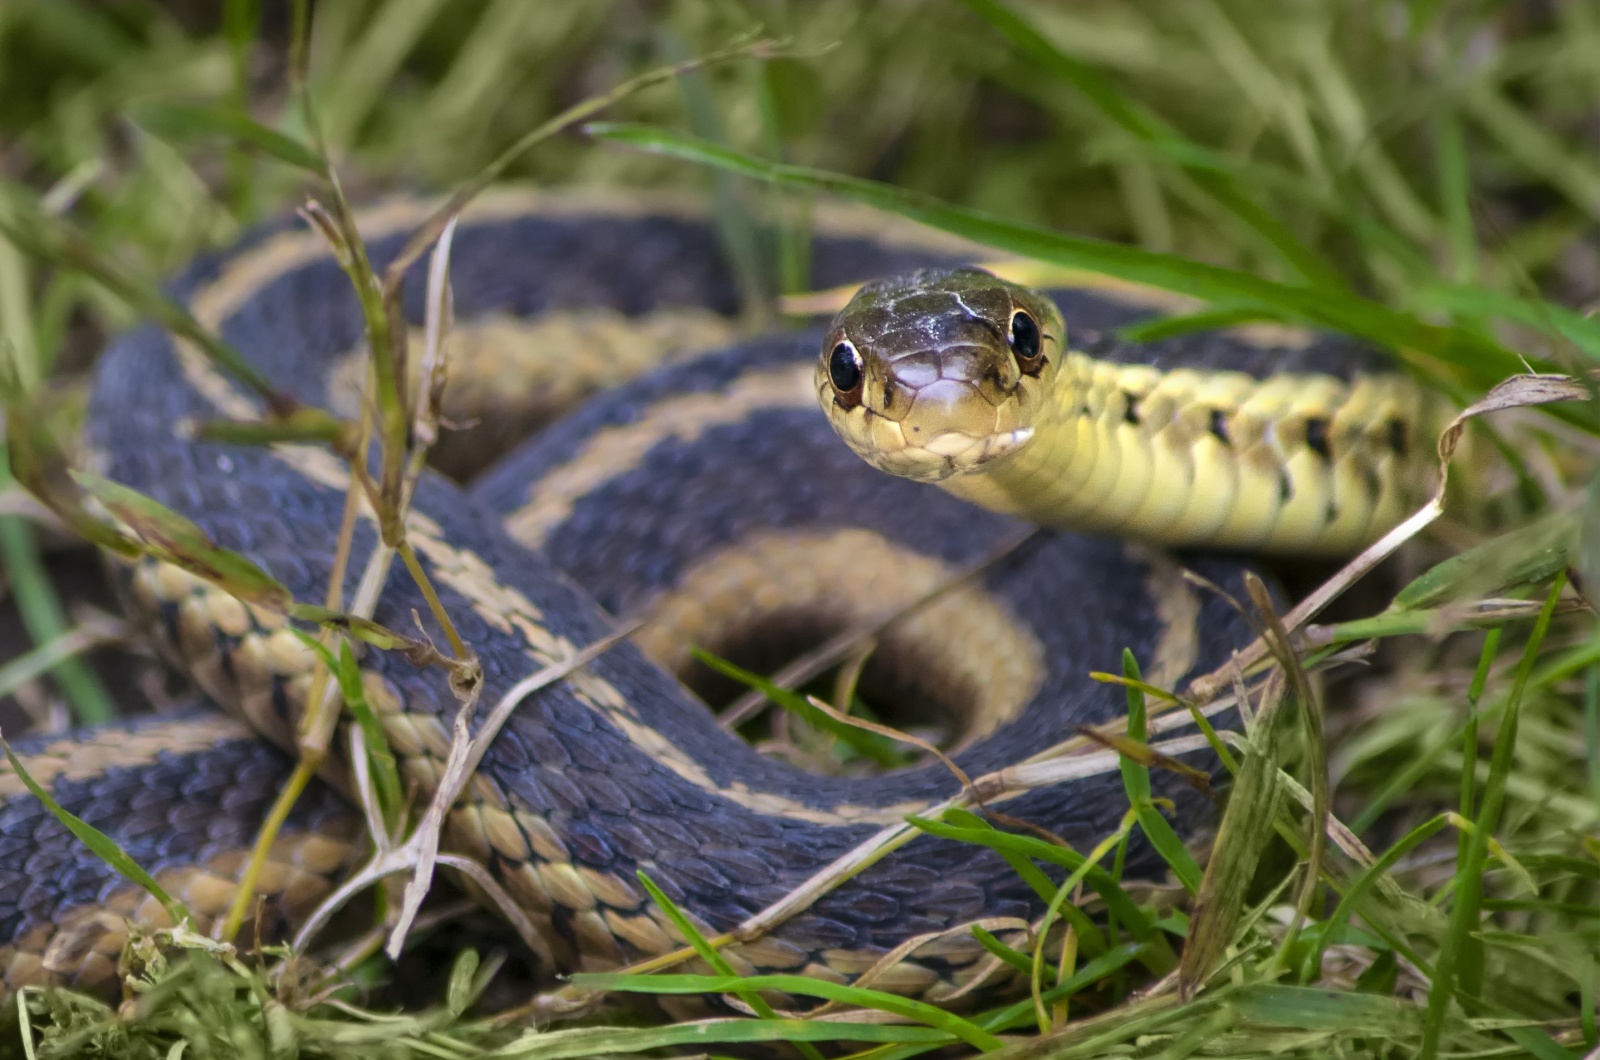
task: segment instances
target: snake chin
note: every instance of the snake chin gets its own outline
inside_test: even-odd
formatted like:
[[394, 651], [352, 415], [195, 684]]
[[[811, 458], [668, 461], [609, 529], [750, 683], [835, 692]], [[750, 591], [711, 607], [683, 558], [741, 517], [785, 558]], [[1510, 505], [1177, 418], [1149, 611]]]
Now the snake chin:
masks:
[[955, 477], [984, 471], [1021, 451], [1036, 433], [1031, 426], [978, 437], [960, 431], [945, 431], [920, 444], [907, 443], [893, 448], [873, 441], [858, 441], [841, 431], [849, 446], [869, 464], [881, 471], [921, 483], [939, 483]]
[[956, 432], [946, 432], [920, 447], [925, 451], [944, 460], [946, 471], [937, 477], [940, 481], [953, 475], [976, 472], [997, 461], [1013, 455], [1029, 442], [1035, 433], [1031, 426], [977, 438]]

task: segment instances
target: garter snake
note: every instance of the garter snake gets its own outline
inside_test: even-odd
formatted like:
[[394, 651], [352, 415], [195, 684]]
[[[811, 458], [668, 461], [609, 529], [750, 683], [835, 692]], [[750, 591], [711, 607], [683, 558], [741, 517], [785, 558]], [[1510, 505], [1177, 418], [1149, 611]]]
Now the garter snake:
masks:
[[1396, 524], [1428, 490], [1433, 468], [1413, 450], [1444, 423], [1444, 406], [1432, 393], [1405, 384], [1342, 343], [1343, 373], [1332, 373], [1301, 351], [1263, 349], [1230, 365], [1115, 340], [1081, 344], [1052, 299], [977, 268], [918, 271], [865, 285], [830, 327], [815, 377], [819, 398], [840, 436], [875, 467], [919, 481], [937, 482], [959, 497], [1044, 524], [1092, 532], [1129, 534], [1161, 543], [1308, 555], [1353, 553]]
[[[839, 444], [816, 407], [818, 388], [853, 447], [891, 422], [914, 431], [955, 407], [937, 392], [964, 357], [991, 424], [1019, 431], [997, 401], [1048, 404], [1046, 372], [1082, 379], [1071, 398], [1081, 447], [1117, 455], [1061, 477], [1049, 495], [1088, 491], [1087, 529], [1123, 530], [1170, 489], [1184, 424], [1193, 490], [1163, 516], [1185, 544], [1345, 547], [1380, 526], [1412, 465], [1391, 434], [1381, 460], [1346, 456], [1372, 416], [1347, 428], [1348, 393], [1368, 393], [1380, 427], [1422, 437], [1409, 384], [1353, 355], [1219, 334], [1141, 345], [1117, 341], [1114, 330], [1151, 312], [1128, 292], [1055, 291], [1056, 302], [968, 273], [923, 273], [867, 289], [831, 328], [738, 339], [736, 287], [707, 222], [673, 203], [506, 191], [479, 201], [454, 236], [451, 417], [483, 416], [492, 447], [552, 395], [606, 391], [498, 462], [467, 489], [431, 472], [419, 482], [406, 531], [455, 626], [483, 663], [485, 711], [517, 680], [607, 635], [620, 615], [648, 620], [633, 639], [519, 705], [448, 822], [446, 846], [483, 863], [535, 927], [527, 943], [550, 972], [608, 968], [675, 950], [683, 941], [635, 876], [643, 869], [708, 933], [731, 931], [879, 833], [960, 793], [960, 782], [938, 762], [869, 775], [819, 776], [750, 749], [679, 682], [699, 682], [689, 643], [764, 667], [839, 629], [874, 622], [924, 596], [1022, 529], [1020, 521], [869, 469]], [[1123, 691], [1087, 679], [1133, 649], [1150, 681], [1169, 686], [1219, 663], [1249, 632], [1227, 604], [1190, 586], [1173, 557], [1139, 544], [1046, 532], [883, 633], [861, 684], [881, 700], [909, 700], [944, 718], [956, 761], [970, 777], [1001, 769], [1122, 715]], [[281, 615], [237, 601], [190, 574], [146, 561], [112, 570], [135, 621], [230, 715], [190, 712], [18, 745], [24, 763], [61, 803], [115, 838], [209, 929], [227, 904], [245, 850], [288, 765], [266, 741], [289, 747], [313, 661]], [[298, 443], [249, 448], [196, 439], [197, 422], [261, 417], [260, 403], [188, 342], [149, 325], [115, 342], [99, 363], [84, 457], [93, 469], [189, 517], [218, 543], [252, 558], [303, 600], [321, 600], [332, 569], [349, 473], [327, 450]], [[977, 918], [1030, 918], [1039, 907], [1031, 887], [991, 850], [921, 835], [726, 953], [734, 967], [852, 979], [901, 946], [874, 985], [937, 1000], [971, 988], [998, 967], [965, 927]], [[192, 266], [172, 284], [193, 314], [296, 400], [351, 410], [363, 344], [359, 306], [318, 235], [283, 225]], [[161, 909], [73, 841], [10, 772], [0, 774], [0, 962], [8, 988], [43, 981], [107, 990], [129, 919], [159, 923]], [[302, 798], [262, 878], [264, 937], [282, 933], [324, 895], [361, 845], [359, 819], [327, 788]], [[440, 674], [382, 650], [362, 657], [364, 688], [408, 782], [425, 794], [439, 778], [456, 704]], [[822, 288], [973, 260], [973, 247], [821, 213], [814, 234], [812, 283]], [[1114, 766], [1003, 797], [1004, 813], [1084, 847], [1115, 829], [1127, 806]], [[1221, 444], [1240, 461], [1229, 508], [1246, 511], [1264, 480], [1280, 518], [1255, 538], [1199, 511]], [[1312, 459], [1327, 461], [1318, 512], [1370, 486], [1362, 527], [1331, 541], [1291, 534]], [[366, 210], [360, 228], [380, 269], [426, 210], [409, 199]], [[374, 618], [443, 641], [415, 584], [392, 574]], [[1186, 831], [1212, 813], [1209, 797], [1159, 771], [1154, 784]], [[1180, 559], [1224, 588], [1240, 585], [1241, 561], [1194, 552]], [[1015, 512], [1031, 490], [997, 480], [958, 491]], [[377, 538], [371, 511], [357, 519], [345, 599]], [[843, 345], [862, 355], [859, 402], [826, 366]], [[1142, 475], [1149, 488], [1131, 500], [1106, 491], [1107, 467]], [[406, 284], [406, 319], [421, 324], [421, 270]], [[1158, 872], [1153, 854], [1135, 843], [1129, 875]], [[1276, 390], [1285, 358], [1311, 372]], [[959, 447], [934, 441], [924, 451], [961, 465]], [[903, 456], [872, 456], [934, 478]], [[870, 357], [906, 353], [892, 372]], [[662, 358], [676, 363], [624, 381]]]

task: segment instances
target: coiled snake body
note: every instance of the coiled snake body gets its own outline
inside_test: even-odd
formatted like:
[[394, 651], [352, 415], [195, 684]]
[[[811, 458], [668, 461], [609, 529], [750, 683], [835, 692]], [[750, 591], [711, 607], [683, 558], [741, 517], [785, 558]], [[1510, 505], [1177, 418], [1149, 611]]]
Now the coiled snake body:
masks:
[[[550, 971], [603, 968], [675, 950], [683, 942], [635, 878], [641, 868], [710, 933], [732, 930], [877, 833], [960, 793], [958, 780], [939, 762], [869, 776], [819, 776], [756, 751], [725, 730], [675, 675], [696, 678], [687, 643], [767, 667], [806, 644], [905, 608], [1019, 534], [1020, 523], [865, 466], [840, 445], [815, 407], [837, 347], [894, 346], [919, 327], [948, 351], [951, 339], [916, 308], [931, 282], [847, 311], [830, 332], [774, 335], [690, 359], [732, 339], [736, 292], [708, 225], [682, 209], [510, 192], [479, 204], [455, 236], [452, 386], [495, 426], [563, 393], [612, 384], [646, 366], [646, 347], [683, 362], [616, 387], [503, 460], [466, 491], [431, 473], [420, 482], [407, 530], [449, 614], [484, 666], [484, 710], [520, 679], [613, 631], [612, 615], [649, 618], [640, 633], [570, 678], [527, 697], [493, 745], [447, 826], [446, 845], [484, 863], [535, 925], [529, 943]], [[1423, 431], [1412, 390], [1319, 342], [1277, 348], [1220, 334], [1142, 346], [1117, 341], [1112, 329], [1149, 314], [1137, 301], [1074, 289], [1051, 302], [1023, 294], [1058, 369], [1096, 380], [1074, 394], [1075, 431], [1100, 462], [1057, 492], [1092, 489], [1090, 530], [1136, 529], [1158, 493], [1213, 489], [1220, 450], [1239, 454], [1228, 510], [1259, 500], [1274, 514], [1310, 489], [1316, 459], [1327, 463], [1319, 509], [1343, 548], [1381, 529], [1413, 466], [1399, 433]], [[1144, 545], [1045, 533], [884, 632], [862, 686], [945, 715], [957, 762], [971, 777], [1000, 769], [1121, 715], [1124, 692], [1089, 680], [1132, 648], [1150, 681], [1169, 686], [1220, 663], [1248, 634], [1229, 606], [1185, 583], [1176, 561]], [[204, 932], [218, 915], [288, 763], [254, 732], [290, 747], [312, 660], [281, 616], [242, 603], [175, 569], [144, 563], [115, 574], [136, 618], [231, 715], [189, 713], [17, 745], [24, 763], [61, 803], [111, 835], [187, 906]], [[105, 353], [88, 419], [93, 467], [177, 510], [310, 601], [325, 595], [349, 477], [337, 458], [313, 446], [239, 447], [193, 440], [195, 422], [260, 416], [258, 404], [188, 344], [147, 326]], [[929, 936], [877, 979], [876, 986], [939, 999], [987, 974], [986, 954], [963, 925], [983, 917], [1032, 917], [1038, 899], [1003, 859], [979, 847], [920, 836], [727, 954], [736, 967], [853, 978], [905, 941]], [[359, 307], [317, 235], [285, 227], [190, 269], [175, 285], [202, 324], [216, 328], [277, 385], [304, 402], [348, 408], [362, 341]], [[43, 981], [106, 989], [130, 919], [160, 922], [160, 909], [74, 841], [10, 773], [0, 774], [0, 962], [8, 988]], [[266, 936], [284, 932], [324, 895], [359, 845], [359, 820], [330, 789], [317, 787], [299, 802], [262, 877]], [[426, 793], [438, 779], [456, 704], [439, 672], [372, 650], [362, 660], [366, 689], [407, 780]], [[823, 220], [816, 231], [813, 284], [825, 287], [969, 260], [969, 247]], [[1127, 804], [1114, 770], [1016, 793], [996, 808], [1075, 844], [1091, 845], [1115, 827]], [[362, 223], [375, 261], [394, 255], [424, 208], [402, 201], [368, 211]], [[374, 618], [403, 631], [430, 611], [409, 578], [392, 573]], [[893, 379], [864, 361], [866, 406], [883, 413], [885, 392], [951, 376], [926, 358]], [[1015, 343], [1014, 306], [968, 306], [972, 348]], [[974, 384], [1048, 404], [1026, 357]], [[1205, 795], [1158, 774], [1181, 828], [1211, 812]], [[1240, 584], [1237, 560], [1189, 554], [1181, 560], [1227, 588]], [[377, 538], [370, 512], [358, 520], [345, 600]], [[1124, 504], [1101, 488], [1115, 462], [1149, 488]], [[1016, 511], [1032, 489], [993, 484], [966, 489]], [[960, 272], [956, 300], [1012, 290]], [[1203, 439], [1177, 480], [1178, 426]], [[554, 382], [512, 385], [535, 352]], [[407, 287], [407, 316], [421, 322], [422, 275]], [[1296, 539], [1283, 528], [1254, 542], [1292, 550]], [[1366, 521], [1349, 532], [1333, 497]], [[1179, 514], [1162, 524], [1195, 528], [1206, 518]], [[1154, 871], [1136, 845], [1130, 875]], [[1138, 469], [1146, 438], [1161, 451]]]

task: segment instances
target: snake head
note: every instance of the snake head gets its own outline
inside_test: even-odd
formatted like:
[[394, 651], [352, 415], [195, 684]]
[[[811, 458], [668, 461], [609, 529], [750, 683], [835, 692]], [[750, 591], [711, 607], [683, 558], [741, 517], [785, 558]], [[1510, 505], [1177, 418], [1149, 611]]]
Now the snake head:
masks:
[[835, 430], [857, 454], [882, 471], [931, 483], [976, 470], [1021, 451], [1032, 436], [1058, 368], [1065, 328], [1059, 311], [1049, 298], [977, 268], [918, 270], [861, 287], [829, 327], [814, 375], [818, 398]]

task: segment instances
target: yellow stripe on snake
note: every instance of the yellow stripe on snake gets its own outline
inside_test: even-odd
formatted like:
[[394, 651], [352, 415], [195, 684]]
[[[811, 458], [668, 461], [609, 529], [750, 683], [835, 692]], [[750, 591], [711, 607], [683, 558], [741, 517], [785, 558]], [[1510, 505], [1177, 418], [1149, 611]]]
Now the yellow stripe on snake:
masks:
[[[969, 776], [997, 770], [1122, 716], [1123, 692], [1089, 679], [1133, 649], [1150, 681], [1169, 687], [1224, 660], [1249, 634], [1227, 603], [1192, 588], [1157, 543], [1322, 553], [1352, 549], [1387, 528], [1426, 484], [1432, 405], [1400, 376], [1332, 339], [1274, 347], [1224, 333], [1135, 345], [1115, 333], [1151, 310], [1126, 291], [1062, 290], [1052, 299], [955, 266], [976, 258], [974, 247], [823, 212], [813, 235], [816, 287], [900, 276], [865, 289], [826, 332], [783, 332], [736, 343], [737, 290], [708, 224], [683, 206], [509, 192], [484, 199], [462, 222], [451, 259], [455, 309], [448, 415], [484, 419], [475, 436], [447, 438], [445, 465], [460, 474], [474, 449], [506, 449], [517, 422], [600, 388], [606, 391], [502, 458], [466, 490], [431, 472], [420, 482], [406, 530], [456, 627], [484, 665], [484, 712], [519, 680], [613, 631], [617, 617], [647, 620], [635, 638], [520, 704], [446, 824], [445, 846], [483, 864], [534, 926], [527, 941], [547, 973], [604, 969], [677, 950], [685, 940], [638, 883], [642, 869], [708, 934], [735, 930], [878, 833], [959, 794], [960, 782], [936, 760], [882, 773], [817, 774], [741, 741], [688, 689], [713, 687], [690, 644], [766, 671], [841, 630], [870, 626], [924, 598], [1025, 529], [1011, 514], [1124, 538], [1044, 533], [882, 632], [860, 688], [901, 727], [936, 728]], [[189, 574], [148, 563], [113, 570], [134, 621], [233, 718], [201, 711], [18, 744], [27, 767], [63, 804], [115, 838], [211, 930], [288, 763], [264, 740], [288, 747], [311, 680], [312, 656], [280, 615], [241, 603]], [[99, 365], [86, 442], [90, 467], [182, 513], [311, 602], [325, 596], [349, 480], [340, 460], [314, 445], [242, 447], [195, 440], [197, 422], [261, 417], [259, 403], [190, 344], [149, 326], [114, 343]], [[734, 967], [851, 980], [900, 947], [873, 985], [939, 1001], [1005, 976], [967, 928], [978, 918], [1033, 918], [1040, 900], [1002, 858], [980, 847], [921, 835], [726, 953]], [[174, 284], [195, 315], [297, 400], [353, 411], [362, 340], [360, 308], [318, 236], [286, 225], [194, 266]], [[71, 839], [14, 775], [0, 774], [0, 962], [7, 988], [47, 981], [106, 991], [129, 921], [161, 923], [161, 909]], [[282, 937], [327, 893], [364, 843], [357, 814], [321, 785], [301, 799], [262, 878], [262, 938]], [[372, 649], [362, 659], [364, 686], [408, 782], [422, 798], [438, 783], [456, 704], [441, 672]], [[1128, 806], [1115, 770], [1017, 792], [995, 808], [1085, 850], [1115, 828]], [[404, 571], [390, 575], [374, 618], [445, 642]], [[364, 213], [361, 227], [379, 264], [395, 254], [424, 206], [394, 201]], [[1159, 771], [1155, 786], [1186, 833], [1215, 812], [1207, 796]], [[837, 430], [871, 461], [1010, 514], [997, 514], [864, 465], [834, 438], [816, 404], [819, 392]], [[1239, 561], [1196, 553], [1181, 560], [1223, 586], [1239, 586]], [[360, 515], [344, 598], [377, 540], [371, 511]], [[1136, 841], [1126, 871], [1148, 878], [1160, 863]], [[407, 318], [420, 325], [423, 276], [407, 281]]]

